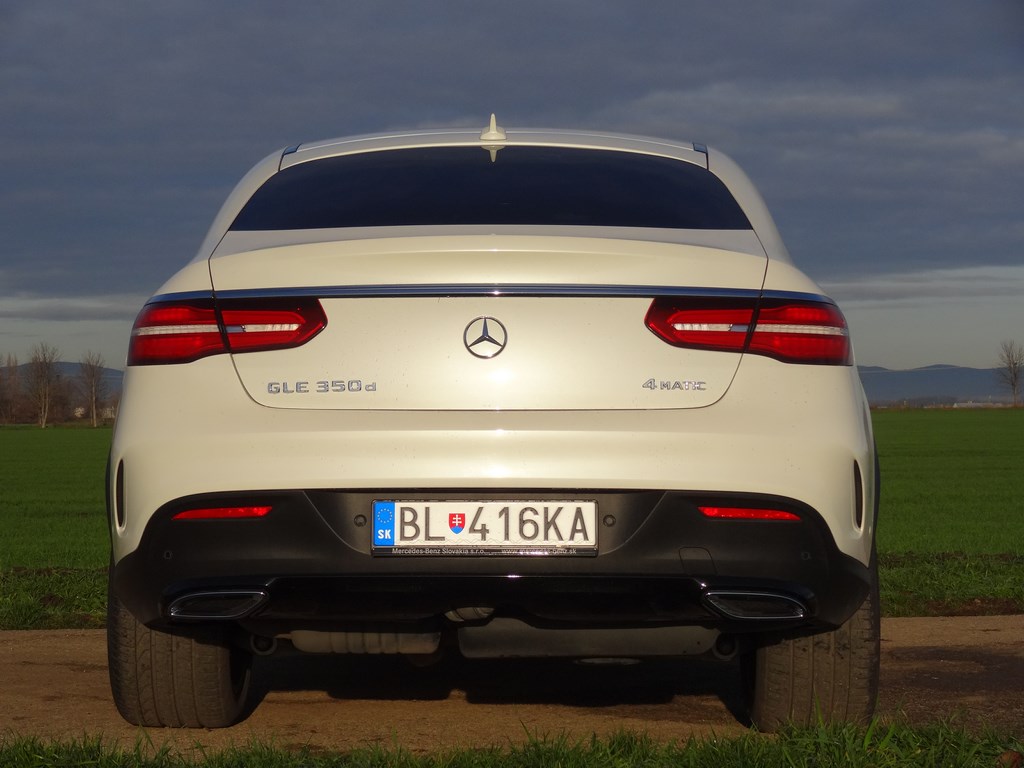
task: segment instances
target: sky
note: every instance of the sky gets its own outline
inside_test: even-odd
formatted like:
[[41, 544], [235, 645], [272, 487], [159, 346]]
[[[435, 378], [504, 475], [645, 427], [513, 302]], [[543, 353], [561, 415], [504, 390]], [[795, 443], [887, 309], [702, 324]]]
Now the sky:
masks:
[[503, 126], [596, 129], [707, 143], [735, 158], [763, 193], [795, 262], [841, 304], [849, 320], [859, 363], [901, 369], [937, 364], [995, 367], [1002, 339], [1024, 340], [1024, 3], [1019, 0], [795, 0], [785, 3], [575, 0], [344, 2], [105, 2], [71, 3], [0, 0], [0, 356], [27, 361], [35, 344], [48, 343], [70, 362], [97, 351], [110, 367], [122, 368], [133, 318], [148, 296], [194, 255], [224, 197], [251, 165], [277, 149], [305, 141], [403, 128], [436, 127], [483, 128], [491, 111]]

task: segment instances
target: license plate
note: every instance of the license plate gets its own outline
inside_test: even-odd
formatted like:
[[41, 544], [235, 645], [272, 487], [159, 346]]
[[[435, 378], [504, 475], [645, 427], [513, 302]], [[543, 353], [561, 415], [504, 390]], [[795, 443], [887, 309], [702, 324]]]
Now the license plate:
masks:
[[373, 506], [373, 554], [436, 555], [595, 555], [597, 550], [597, 503], [590, 501], [374, 501]]

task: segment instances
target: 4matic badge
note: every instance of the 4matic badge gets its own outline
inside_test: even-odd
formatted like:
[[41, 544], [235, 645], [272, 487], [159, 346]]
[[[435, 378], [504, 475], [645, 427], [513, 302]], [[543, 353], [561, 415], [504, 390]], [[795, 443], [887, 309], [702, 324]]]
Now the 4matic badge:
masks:
[[700, 380], [670, 380], [650, 378], [641, 385], [643, 388], [655, 391], [706, 391], [706, 381]]

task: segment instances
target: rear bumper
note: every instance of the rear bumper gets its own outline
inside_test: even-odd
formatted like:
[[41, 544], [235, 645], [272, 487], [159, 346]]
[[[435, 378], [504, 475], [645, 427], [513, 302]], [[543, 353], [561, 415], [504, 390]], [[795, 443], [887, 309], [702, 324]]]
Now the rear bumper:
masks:
[[185, 366], [129, 367], [111, 452], [113, 512], [111, 530], [114, 562], [137, 550], [154, 514], [181, 498], [230, 490], [303, 491], [310, 489], [504, 489], [517, 499], [532, 489], [565, 489], [561, 498], [571, 497], [572, 489], [719, 491], [797, 499], [822, 515], [839, 550], [867, 565], [872, 547], [876, 488], [870, 418], [854, 368], [835, 366], [806, 366], [782, 380], [777, 369], [784, 364], [765, 358], [745, 359], [725, 398], [713, 407], [676, 410], [598, 411], [463, 411], [457, 412], [319, 411], [264, 408], [241, 395], [230, 360], [217, 355]]
[[[578, 491], [598, 503], [600, 527], [597, 556], [491, 557], [374, 556], [371, 551], [370, 507], [374, 499], [400, 496], [407, 499], [523, 497], [523, 490], [431, 491], [283, 491], [207, 494], [174, 500], [152, 514], [137, 548], [117, 561], [111, 574], [114, 592], [143, 623], [165, 626], [196, 620], [237, 622], [256, 634], [274, 635], [295, 630], [424, 632], [443, 631], [453, 616], [481, 608], [481, 616], [515, 618], [532, 626], [556, 629], [698, 625], [730, 632], [837, 626], [852, 614], [868, 592], [869, 567], [839, 551], [819, 512], [793, 499], [735, 494], [659, 491]], [[698, 503], [768, 504], [794, 512], [801, 520], [784, 522], [708, 519], [696, 508]], [[274, 508], [265, 518], [244, 520], [173, 520], [175, 513], [198, 506], [268, 504]], [[530, 498], [566, 499], [566, 492], [531, 492]]]

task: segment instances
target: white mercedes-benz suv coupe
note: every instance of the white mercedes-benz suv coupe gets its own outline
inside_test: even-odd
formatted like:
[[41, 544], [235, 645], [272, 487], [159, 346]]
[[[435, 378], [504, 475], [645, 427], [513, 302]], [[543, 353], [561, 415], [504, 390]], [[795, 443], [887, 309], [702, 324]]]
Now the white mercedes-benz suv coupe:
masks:
[[279, 647], [314, 653], [437, 655], [443, 649], [468, 657], [649, 658], [713, 653], [741, 664], [750, 723], [766, 731], [788, 721], [863, 720], [873, 712], [878, 680], [879, 611], [874, 546], [878, 477], [870, 420], [844, 318], [834, 302], [794, 266], [760, 196], [736, 163], [703, 144], [586, 132], [502, 129], [493, 118], [485, 129], [399, 132], [298, 145], [275, 153], [255, 166], [226, 199], [198, 253], [144, 305], [134, 325], [109, 467], [109, 517], [112, 542], [108, 639], [112, 696], [126, 720], [144, 726], [226, 727], [251, 712], [252, 657]]

